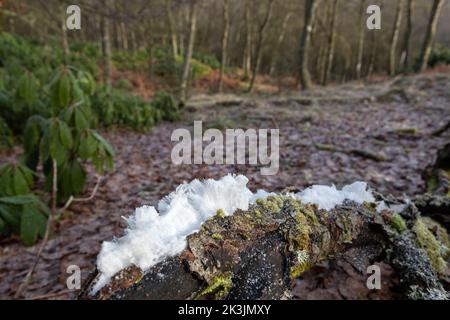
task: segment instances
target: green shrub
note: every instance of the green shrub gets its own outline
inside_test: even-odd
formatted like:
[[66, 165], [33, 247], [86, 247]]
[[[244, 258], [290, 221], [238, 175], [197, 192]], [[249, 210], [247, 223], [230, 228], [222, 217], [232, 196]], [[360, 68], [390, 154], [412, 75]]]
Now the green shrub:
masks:
[[115, 86], [117, 89], [124, 90], [129, 90], [133, 89], [133, 85], [132, 84], [129, 80], [125, 78], [120, 78], [122, 79], [117, 80], [115, 84]]
[[100, 124], [104, 127], [109, 127], [114, 125], [131, 127], [137, 130], [148, 130], [157, 122], [161, 120], [157, 109], [156, 109], [148, 102], [139, 97], [124, 92], [120, 90], [114, 89], [100, 88], [102, 89], [98, 90], [93, 98], [93, 109], [96, 114]]
[[221, 64], [217, 58], [213, 55], [206, 54], [200, 53], [195, 53], [193, 57], [193, 58], [206, 65], [213, 69], [220, 69]]
[[43, 236], [45, 232], [47, 217], [49, 213], [48, 207], [37, 197], [30, 193], [34, 183], [34, 178], [35, 174], [30, 169], [23, 165], [17, 164], [7, 164], [0, 167], [0, 235], [6, 235], [12, 232], [20, 234], [23, 242], [27, 245], [31, 245], [36, 241], [38, 236]]
[[[9, 85], [15, 89], [8, 95], [0, 95], [0, 102], [7, 111], [7, 121], [17, 121], [25, 124], [23, 130], [24, 152], [24, 165], [5, 165], [0, 170], [0, 234], [4, 235], [11, 232], [20, 233], [23, 241], [26, 245], [32, 245], [45, 231], [48, 209], [40, 199], [31, 194], [35, 176], [33, 171], [42, 166], [45, 179], [46, 190], [51, 192], [56, 162], [58, 191], [57, 198], [58, 203], [63, 203], [71, 196], [79, 195], [84, 191], [86, 179], [85, 163], [91, 162], [97, 172], [102, 174], [105, 169], [112, 170], [114, 150], [92, 127], [96, 121], [91, 109], [91, 96], [96, 90], [94, 77], [89, 73], [72, 67], [60, 67], [55, 70], [47, 86], [43, 86], [31, 72], [26, 72], [20, 77], [11, 80]], [[46, 112], [38, 112], [43, 105], [50, 107], [45, 108]]]
[[180, 112], [176, 101], [174, 97], [170, 94], [166, 92], [157, 92], [152, 100], [152, 104], [156, 109], [160, 111], [163, 120], [170, 121], [174, 121], [178, 120], [180, 116]]
[[438, 65], [442, 64], [449, 65], [450, 63], [450, 49], [448, 48], [437, 48], [432, 50], [428, 63], [429, 68], [433, 68]]

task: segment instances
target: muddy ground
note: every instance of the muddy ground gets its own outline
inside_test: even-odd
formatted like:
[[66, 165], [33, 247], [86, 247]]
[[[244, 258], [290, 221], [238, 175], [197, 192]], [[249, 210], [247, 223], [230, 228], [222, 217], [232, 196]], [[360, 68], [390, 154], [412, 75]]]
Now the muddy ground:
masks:
[[[335, 184], [339, 186], [359, 180], [367, 181], [373, 189], [383, 193], [412, 196], [425, 192], [426, 184], [422, 177], [423, 170], [435, 160], [437, 150], [450, 141], [449, 132], [437, 137], [431, 134], [450, 120], [450, 74], [412, 76], [366, 86], [355, 83], [327, 89], [319, 88], [307, 93], [286, 94], [275, 96], [197, 96], [184, 108], [182, 120], [176, 123], [162, 123], [146, 134], [123, 129], [111, 130], [102, 133], [116, 150], [115, 170], [105, 178], [94, 200], [73, 205], [59, 220], [52, 238], [48, 243], [31, 282], [22, 298], [66, 299], [75, 297], [75, 292], [66, 291], [66, 267], [74, 264], [81, 267], [83, 280], [93, 270], [96, 256], [102, 242], [120, 234], [125, 224], [121, 217], [131, 214], [134, 208], [145, 204], [154, 206], [161, 197], [170, 192], [179, 184], [197, 178], [219, 178], [228, 173], [241, 173], [249, 177], [251, 190], [262, 188], [272, 191], [279, 191], [291, 186], [302, 189], [312, 184]], [[280, 132], [280, 170], [275, 176], [262, 176], [258, 166], [240, 166], [172, 165], [170, 156], [173, 144], [170, 139], [173, 129], [184, 127], [192, 130], [194, 120], [204, 120], [204, 128], [278, 128]], [[365, 289], [365, 279], [342, 260], [323, 264], [306, 273], [294, 290], [295, 297], [305, 299], [383, 299], [396, 297], [396, 277], [389, 265], [382, 265], [383, 274], [387, 275], [382, 291], [373, 293]], [[17, 237], [0, 240], [0, 298], [7, 299], [11, 298], [34, 261], [39, 245], [29, 248], [23, 246]], [[20, 153], [19, 149], [0, 154], [0, 162], [13, 159]], [[96, 181], [92, 178], [89, 184], [88, 195]]]

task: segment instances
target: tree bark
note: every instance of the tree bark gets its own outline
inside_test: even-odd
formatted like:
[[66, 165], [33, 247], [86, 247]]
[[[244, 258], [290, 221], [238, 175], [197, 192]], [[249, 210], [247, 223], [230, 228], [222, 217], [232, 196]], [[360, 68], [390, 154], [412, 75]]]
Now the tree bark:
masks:
[[408, 69], [410, 61], [410, 47], [409, 45], [413, 27], [413, 20], [412, 22], [414, 4], [414, 0], [408, 0], [406, 12], [406, 17], [407, 23], [405, 32], [404, 37], [403, 45], [403, 49], [401, 61], [402, 67], [405, 73]]
[[[377, 56], [378, 52], [379, 45], [382, 41], [381, 36], [383, 33], [380, 35], [377, 34], [381, 31], [374, 29], [376, 30], [371, 30], [371, 43], [372, 41], [371, 47], [371, 51], [369, 64], [367, 74], [367, 78], [372, 75], [372, 74], [374, 70]], [[383, 10], [384, 4], [384, 0], [381, 0], [380, 6], [381, 10]]]
[[265, 38], [265, 33], [272, 15], [273, 7], [275, 0], [269, 0], [268, 8], [267, 9], [266, 14], [262, 23], [259, 28], [258, 36], [255, 48], [254, 56], [252, 60], [252, 75], [248, 89], [249, 93], [253, 91], [256, 78], [260, 68], [263, 50], [263, 45]]
[[224, 27], [222, 39], [222, 48], [221, 63], [219, 79], [218, 90], [219, 92], [223, 92], [223, 78], [227, 61], [228, 42], [230, 25], [229, 10], [229, 0], [223, 0], [223, 13]]
[[108, 17], [103, 17], [101, 22], [102, 26], [102, 37], [103, 59], [103, 70], [104, 76], [103, 74], [104, 85], [106, 85], [108, 89], [112, 87], [112, 54], [111, 50], [110, 27], [110, 23]]
[[363, 62], [364, 48], [366, 29], [364, 25], [365, 17], [365, 0], [361, 0], [360, 4], [359, 19], [359, 24], [358, 31], [359, 29], [358, 44], [357, 58], [356, 62], [355, 75], [358, 80], [361, 78], [362, 66]]
[[87, 282], [80, 294], [80, 299], [217, 299], [278, 299], [289, 298], [293, 279], [321, 261], [344, 257], [358, 272], [365, 274], [368, 266], [384, 257], [397, 271], [406, 297], [413, 299], [431, 299], [448, 298], [431, 259], [433, 253], [422, 247], [423, 233], [437, 241], [441, 238], [429, 230], [440, 227], [421, 218], [414, 204], [407, 205], [400, 215], [385, 210], [381, 213], [376, 212], [375, 207], [370, 205], [345, 204], [329, 211], [319, 210], [316, 206], [304, 204], [289, 196], [278, 195], [259, 201], [247, 211], [238, 210], [231, 216], [217, 216], [206, 221], [199, 232], [188, 236], [186, 249], [180, 254], [156, 265], [144, 273], [138, 267], [130, 267], [118, 273], [110, 283], [93, 296], [88, 295], [98, 275], [94, 274]]
[[122, 45], [122, 49], [125, 51], [128, 51], [129, 47], [128, 42], [128, 37], [125, 23], [122, 20], [119, 25], [121, 30]]
[[326, 86], [330, 78], [331, 73], [333, 65], [335, 47], [336, 37], [337, 32], [336, 31], [336, 23], [338, 10], [339, 0], [334, 0], [332, 4], [332, 8], [330, 25], [330, 29], [328, 35], [328, 49], [325, 67], [325, 71], [323, 80], [322, 84]]
[[420, 58], [420, 64], [419, 71], [423, 72], [427, 69], [429, 57], [430, 57], [432, 47], [436, 32], [437, 26], [444, 2], [443, 0], [434, 0], [433, 3], [430, 17], [424, 41]]
[[171, 0], [167, 0], [165, 1], [167, 16], [168, 18], [169, 28], [171, 39], [172, 53], [174, 62], [179, 52], [178, 51], [178, 45], [177, 34], [175, 24], [176, 26], [174, 19], [171, 4]]
[[317, 0], [306, 0], [305, 5], [305, 11], [303, 31], [301, 39], [300, 48], [300, 81], [302, 86], [305, 91], [311, 88], [311, 80], [308, 63], [309, 61], [309, 51], [311, 39], [312, 27], [314, 20], [315, 13], [317, 5]]
[[185, 51], [181, 81], [180, 86], [180, 99], [184, 104], [187, 99], [187, 90], [190, 73], [191, 65], [191, 61], [193, 53], [194, 47], [196, 30], [197, 18], [197, 7], [198, 5], [196, 1], [194, 1], [190, 4], [189, 25], [190, 25], [189, 36], [187, 47]]
[[249, 79], [250, 75], [251, 66], [252, 48], [252, 32], [251, 21], [250, 4], [250, 0], [247, 0], [245, 4], [245, 20], [246, 34], [246, 38], [244, 54], [243, 65], [244, 75], [244, 79]]
[[396, 13], [392, 36], [391, 41], [389, 60], [389, 73], [392, 77], [396, 74], [397, 70], [397, 64], [396, 60], [397, 52], [397, 48], [400, 30], [403, 13], [404, 5], [404, 0], [398, 0], [397, 8]]

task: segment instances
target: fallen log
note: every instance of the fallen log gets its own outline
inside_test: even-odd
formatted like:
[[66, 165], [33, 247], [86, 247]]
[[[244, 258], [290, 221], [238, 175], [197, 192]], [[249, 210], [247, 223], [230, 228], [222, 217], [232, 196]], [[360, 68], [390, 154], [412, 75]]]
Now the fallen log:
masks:
[[224, 216], [220, 210], [203, 224], [200, 231], [188, 236], [186, 249], [179, 254], [155, 265], [145, 272], [134, 266], [125, 269], [117, 273], [107, 285], [93, 295], [92, 290], [98, 278], [97, 273], [87, 282], [79, 295], [79, 299], [289, 299], [294, 279], [304, 271], [321, 261], [343, 257], [358, 270], [365, 273], [367, 266], [381, 259], [388, 261], [398, 272], [406, 299], [445, 299], [449, 297], [439, 279], [446, 272], [449, 245], [447, 232], [437, 224], [421, 217], [413, 203], [407, 205], [399, 214], [386, 209], [378, 213], [375, 204], [347, 202], [330, 210], [321, 210], [315, 205], [305, 204], [289, 195], [275, 195], [258, 201], [247, 210], [237, 210], [232, 216]]

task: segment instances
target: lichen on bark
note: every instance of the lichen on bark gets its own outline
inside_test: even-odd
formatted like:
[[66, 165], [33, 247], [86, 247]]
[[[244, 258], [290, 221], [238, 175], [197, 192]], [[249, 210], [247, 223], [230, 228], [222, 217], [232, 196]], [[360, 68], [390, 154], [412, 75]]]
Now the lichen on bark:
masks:
[[447, 269], [448, 237], [446, 230], [430, 219], [422, 218], [412, 202], [401, 214], [384, 210], [381, 214], [376, 211], [375, 205], [367, 203], [360, 205], [348, 202], [329, 211], [321, 210], [315, 205], [305, 204], [285, 193], [259, 200], [246, 211], [238, 210], [231, 216], [225, 216], [218, 211], [216, 215], [205, 222], [199, 232], [188, 236], [186, 249], [179, 255], [168, 259], [145, 272], [138, 272], [134, 269], [123, 271], [95, 296], [91, 297], [86, 293], [95, 281], [86, 284], [82, 298], [109, 299], [164, 299], [168, 297], [172, 299], [280, 299], [289, 298], [294, 279], [311, 267], [322, 261], [342, 257], [346, 258], [361, 273], [376, 260], [384, 258], [398, 271], [406, 297], [416, 299], [431, 299], [448, 297], [438, 278]]

